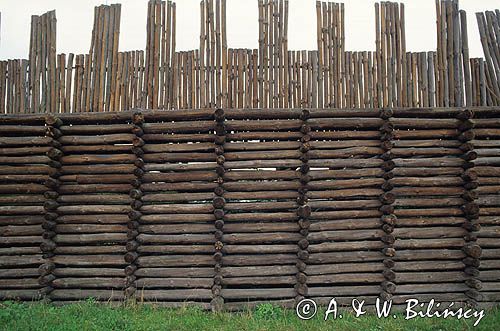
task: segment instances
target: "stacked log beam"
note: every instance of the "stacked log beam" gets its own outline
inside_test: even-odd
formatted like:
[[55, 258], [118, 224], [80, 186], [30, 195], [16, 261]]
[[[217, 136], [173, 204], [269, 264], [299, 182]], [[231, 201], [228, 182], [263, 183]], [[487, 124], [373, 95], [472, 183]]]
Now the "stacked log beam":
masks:
[[394, 305], [401, 305], [409, 298], [416, 298], [423, 302], [427, 302], [431, 299], [442, 302], [467, 302], [465, 292], [469, 289], [465, 283], [466, 277], [462, 260], [466, 257], [463, 251], [467, 230], [461, 226], [467, 221], [461, 207], [466, 203], [462, 196], [464, 181], [461, 176], [468, 162], [462, 158], [460, 126], [461, 122], [456, 117], [456, 111], [447, 114], [436, 111], [428, 111], [415, 117], [411, 111], [395, 111], [391, 121], [394, 126], [394, 145], [391, 151], [394, 177], [388, 181], [393, 187], [391, 193], [395, 195], [394, 214], [397, 218], [393, 234], [397, 239], [394, 244], [395, 252], [393, 270], [396, 274], [395, 281], [397, 285], [393, 299]]
[[[42, 236], [44, 232], [44, 204], [46, 200], [44, 194], [47, 190], [45, 184], [54, 170], [49, 164], [50, 158], [46, 155], [51, 149], [52, 139], [46, 136], [46, 130], [43, 116], [35, 121], [29, 122], [17, 118], [7, 122], [0, 120], [0, 266], [0, 300], [22, 300], [31, 301], [40, 297], [39, 291], [42, 287], [39, 283], [39, 267], [46, 261], [40, 248], [43, 241]], [[50, 265], [47, 269], [50, 274]]]
[[397, 220], [397, 218], [394, 212], [394, 206], [395, 198], [392, 192], [393, 186], [390, 181], [394, 176], [393, 170], [394, 164], [391, 151], [393, 146], [394, 131], [394, 127], [391, 122], [391, 118], [394, 113], [390, 110], [382, 110], [379, 117], [384, 121], [380, 129], [381, 133], [381, 147], [384, 152], [381, 156], [384, 161], [381, 168], [384, 172], [382, 176], [384, 180], [381, 187], [384, 192], [380, 197], [382, 203], [380, 210], [383, 214], [381, 218], [382, 224], [382, 229], [385, 234], [380, 238], [384, 245], [382, 252], [386, 258], [383, 260], [384, 268], [383, 273], [384, 280], [381, 284], [381, 289], [380, 298], [385, 301], [391, 300], [396, 288], [394, 282], [396, 278], [396, 274], [393, 270], [395, 263], [393, 259], [396, 253], [394, 245], [396, 239], [393, 234]]
[[500, 111], [489, 108], [438, 108], [421, 109], [357, 110], [250, 109], [238, 110], [148, 111], [115, 113], [1, 116], [0, 163], [0, 298], [30, 300], [41, 294], [59, 304], [92, 297], [102, 300], [121, 300], [128, 297], [172, 307], [193, 304], [208, 309], [240, 309], [267, 301], [290, 308], [305, 295], [326, 304], [333, 295], [342, 304], [350, 304], [352, 298], [364, 299], [369, 306], [378, 298], [391, 299], [397, 307], [410, 298], [492, 307], [499, 299], [499, 164]]
[[225, 117], [224, 110], [220, 108], [216, 110], [214, 115], [216, 123], [215, 134], [214, 140], [217, 165], [216, 172], [218, 177], [216, 181], [218, 185], [214, 190], [214, 196], [213, 203], [215, 223], [215, 232], [214, 275], [214, 279], [212, 289], [213, 298], [211, 302], [211, 309], [214, 311], [219, 311], [223, 309], [224, 305], [224, 299], [221, 294], [222, 292], [223, 279], [222, 266], [224, 242], [223, 244], [224, 228], [224, 219], [225, 211], [224, 207], [226, 202], [224, 196], [224, 186], [223, 188], [225, 170], [224, 165], [225, 160], [224, 153], [224, 146], [226, 138]]
[[203, 110], [190, 112], [176, 111], [145, 113], [145, 120], [142, 126], [143, 131], [144, 171], [141, 188], [143, 194], [140, 223], [136, 240], [139, 244], [136, 264], [138, 268], [135, 272], [138, 292], [136, 297], [143, 301], [171, 307], [187, 305], [195, 305], [208, 309], [213, 298], [212, 289], [215, 277], [214, 246], [215, 219], [214, 208], [215, 190], [218, 186], [216, 169], [217, 161], [214, 142], [216, 125], [212, 110]]
[[[500, 173], [499, 151], [500, 145], [500, 124], [498, 120], [499, 112], [496, 110], [492, 112], [474, 111], [473, 124], [474, 139], [470, 142], [474, 147], [474, 151], [477, 155], [472, 170], [478, 176], [477, 180], [479, 187], [475, 190], [477, 194], [476, 202], [479, 207], [479, 219], [474, 221], [474, 226], [470, 228], [472, 230], [471, 239], [477, 236], [476, 244], [481, 247], [480, 261], [476, 258], [469, 258], [468, 262], [475, 262], [474, 266], [468, 267], [470, 277], [479, 280], [481, 284], [479, 303], [481, 307], [490, 307], [498, 305], [500, 298], [500, 204], [498, 192], [500, 192], [500, 183], [499, 179]], [[474, 232], [480, 225], [479, 232]], [[478, 283], [473, 280], [473, 284]]]
[[337, 298], [339, 303], [349, 305], [354, 297], [366, 301], [366, 305], [373, 305], [380, 292], [380, 284], [385, 280], [382, 274], [384, 257], [382, 250], [386, 245], [379, 239], [386, 234], [381, 229], [382, 206], [384, 193], [381, 187], [384, 182], [382, 165], [384, 161], [378, 157], [383, 153], [380, 142], [380, 128], [384, 121], [371, 111], [352, 110], [348, 111], [317, 110], [311, 112], [311, 118], [306, 121], [311, 129], [311, 149], [308, 153], [310, 170], [308, 175], [311, 179], [307, 186], [308, 205], [312, 208], [308, 239], [309, 261], [307, 267], [307, 280], [309, 297], [326, 304], [332, 296]]
[[297, 207], [297, 193], [301, 185], [299, 168], [302, 164], [299, 147], [302, 134], [299, 130], [304, 123], [299, 117], [302, 112], [279, 109], [263, 112], [259, 110], [233, 110], [225, 112], [226, 118], [225, 127], [227, 131], [224, 149], [224, 175], [225, 217], [223, 241], [224, 245], [223, 268], [224, 285], [222, 291], [226, 309], [232, 310], [255, 306], [264, 301], [268, 301], [287, 307], [293, 307], [296, 295], [297, 255], [299, 249], [297, 242], [302, 239], [298, 222]]
[[301, 115], [301, 119], [303, 123], [300, 129], [302, 136], [300, 142], [299, 150], [301, 153], [300, 159], [302, 163], [300, 167], [300, 179], [301, 185], [298, 190], [298, 195], [297, 202], [298, 206], [297, 210], [298, 222], [300, 229], [300, 233], [302, 237], [298, 242], [298, 251], [297, 255], [298, 259], [296, 266], [298, 271], [296, 275], [297, 281], [295, 287], [296, 295], [295, 299], [298, 304], [304, 297], [308, 295], [307, 280], [307, 263], [309, 259], [309, 250], [308, 252], [309, 243], [308, 239], [310, 223], [309, 218], [311, 214], [311, 209], [308, 203], [307, 188], [310, 178], [308, 175], [310, 168], [308, 161], [308, 152], [310, 148], [310, 143], [311, 137], [308, 133], [312, 130], [306, 123], [306, 122], [310, 116], [310, 110], [304, 109]]
[[144, 152], [143, 148], [144, 142], [141, 137], [144, 133], [142, 126], [145, 117], [139, 112], [135, 112], [132, 117], [133, 126], [132, 131], [135, 136], [133, 140], [133, 148], [132, 150], [136, 157], [134, 163], [135, 167], [134, 172], [135, 177], [131, 182], [133, 187], [129, 193], [131, 200], [131, 210], [128, 215], [129, 218], [127, 236], [127, 243], [126, 248], [127, 252], [124, 257], [128, 265], [125, 269], [126, 280], [125, 297], [129, 299], [134, 298], [137, 290], [137, 278], [135, 273], [138, 268], [136, 261], [139, 255], [137, 251], [139, 246], [137, 239], [142, 214], [141, 212], [143, 192], [141, 190], [142, 178], [145, 172], [143, 156]]
[[56, 268], [54, 273], [57, 278], [52, 282], [54, 289], [51, 294], [52, 301], [63, 303], [72, 302], [91, 297], [101, 300], [119, 301], [124, 299], [124, 290], [126, 283], [123, 271], [127, 265], [124, 259], [126, 253], [128, 214], [130, 210], [131, 199], [128, 194], [132, 188], [131, 182], [134, 177], [134, 162], [136, 158], [132, 151], [135, 135], [131, 133], [133, 125], [129, 124], [130, 114], [127, 119], [103, 122], [92, 116], [79, 118], [71, 117], [64, 120], [64, 125], [59, 128], [62, 134], [59, 140], [63, 154], [61, 158], [61, 171], [57, 214], [58, 212], [55, 241], [56, 245], [54, 261]]

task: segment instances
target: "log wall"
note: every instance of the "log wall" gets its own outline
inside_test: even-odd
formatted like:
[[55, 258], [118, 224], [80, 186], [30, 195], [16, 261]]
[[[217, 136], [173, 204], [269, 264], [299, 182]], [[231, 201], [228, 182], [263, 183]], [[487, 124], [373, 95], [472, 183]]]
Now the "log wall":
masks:
[[119, 111], [137, 108], [153, 109], [246, 108], [348, 108], [498, 106], [500, 102], [500, 12], [496, 10], [476, 14], [484, 54], [484, 58], [470, 58], [467, 31], [467, 14], [459, 8], [458, 0], [436, 0], [436, 47], [430, 51], [412, 52], [406, 50], [405, 5], [394, 2], [375, 3], [375, 42], [372, 50], [352, 51], [345, 48], [345, 7], [343, 3], [316, 1], [316, 22], [317, 48], [313, 50], [293, 50], [288, 48], [289, 5], [287, 0], [257, 0], [259, 35], [257, 49], [233, 49], [227, 42], [227, 23], [226, 0], [204, 0], [200, 2], [200, 40], [198, 49], [181, 51], [176, 48], [176, 38], [183, 33], [176, 32], [176, 4], [170, 1], [150, 0], [148, 4], [145, 49], [125, 51], [119, 49], [121, 4], [96, 6], [89, 52], [85, 54], [57, 54], [55, 11], [32, 16], [29, 58], [0, 61], [0, 113], [88, 112]]
[[153, 302], [170, 307], [191, 304], [214, 310], [237, 310], [266, 301], [289, 307], [305, 296], [325, 303], [333, 296], [346, 305], [356, 296], [372, 305], [378, 297], [401, 305], [409, 297], [413, 298], [494, 306], [500, 301], [500, 108], [473, 108], [379, 109], [276, 109], [161, 111], [104, 112], [99, 114], [0, 115], [0, 299], [44, 299], [61, 304], [92, 297], [100, 300]]

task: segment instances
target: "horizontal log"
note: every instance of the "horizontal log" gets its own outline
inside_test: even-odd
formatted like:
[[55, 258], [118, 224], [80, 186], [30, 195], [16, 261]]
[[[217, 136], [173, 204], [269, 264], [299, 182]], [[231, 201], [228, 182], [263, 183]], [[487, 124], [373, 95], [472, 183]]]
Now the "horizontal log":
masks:
[[36, 155], [34, 156], [0, 156], [0, 164], [10, 165], [23, 164], [47, 164], [50, 160], [50, 158], [44, 155]]
[[422, 207], [455, 206], [461, 206], [466, 202], [461, 198], [445, 198], [447, 197], [440, 198], [436, 197], [434, 198], [398, 198], [393, 204], [394, 207]]
[[338, 251], [352, 251], [365, 249], [366, 250], [380, 250], [385, 247], [385, 243], [378, 241], [358, 241], [354, 242], [325, 242], [317, 244], [311, 244], [308, 248], [309, 253], [333, 252]]
[[215, 230], [213, 224], [205, 224], [191, 223], [186, 225], [180, 224], [173, 224], [147, 225], [143, 225], [139, 226], [139, 232], [147, 234], [166, 234], [189, 233], [209, 233]]
[[215, 139], [216, 135], [208, 133], [198, 133], [184, 134], [178, 133], [174, 134], [152, 133], [145, 133], [141, 138], [145, 141], [147, 145], [151, 143], [180, 143], [196, 141], [197, 142], [209, 142], [213, 143]]
[[168, 235], [156, 235], [140, 234], [136, 239], [139, 243], [143, 244], [147, 243], [150, 244], [160, 244], [164, 243], [173, 244], [192, 244], [197, 243], [201, 244], [206, 243], [213, 243], [215, 237], [211, 234], [190, 234]]
[[61, 144], [66, 145], [109, 145], [116, 144], [131, 143], [137, 137], [131, 133], [122, 133], [120, 134], [92, 135], [85, 136], [69, 135], [65, 135], [61, 136], [58, 140]]
[[141, 185], [141, 190], [144, 192], [148, 192], [171, 191], [209, 191], [213, 192], [213, 190], [219, 185], [216, 183], [207, 183], [199, 182], [201, 183], [193, 182], [180, 182], [176, 183], [145, 183]]
[[451, 129], [456, 128], [460, 124], [460, 120], [456, 119], [452, 119], [434, 118], [431, 120], [424, 118], [391, 118], [391, 123], [396, 127], [401, 129], [405, 128], [406, 129]]
[[297, 281], [295, 276], [257, 276], [255, 277], [242, 277], [224, 278], [223, 285], [229, 286], [251, 286], [249, 285], [257, 286], [266, 285], [264, 286], [279, 285], [289, 285], [293, 286]]
[[283, 201], [281, 202], [252, 202], [232, 203], [228, 203], [224, 205], [224, 209], [228, 211], [253, 211], [257, 212], [264, 211], [287, 210], [289, 210], [297, 208], [297, 203], [294, 201], [285, 202], [287, 201]]
[[43, 261], [42, 256], [40, 255], [22, 255], [20, 256], [3, 256], [0, 260], [0, 266], [3, 267], [17, 267], [34, 265], [38, 267]]
[[117, 214], [122, 213], [127, 214], [130, 210], [130, 206], [110, 205], [78, 205], [76, 206], [60, 206], [57, 211], [61, 215], [78, 215], [83, 214], [81, 215], [90, 214]]
[[141, 256], [136, 260], [136, 264], [140, 267], [174, 267], [191, 266], [195, 267], [206, 266], [214, 266], [214, 258], [210, 255], [194, 255], [173, 255], [151, 256]]
[[416, 147], [406, 147], [402, 148], [392, 148], [391, 153], [393, 157], [400, 158], [410, 157], [425, 156], [430, 157], [451, 156], [459, 156], [463, 154], [463, 153], [459, 148], [429, 147], [420, 148]]
[[111, 288], [119, 290], [125, 286], [125, 278], [96, 277], [84, 277], [86, 278], [78, 277], [66, 277], [64, 278], [57, 278], [52, 282], [52, 286], [56, 289], [78, 289], [83, 288], [87, 289], [102, 288]]
[[406, 285], [398, 284], [396, 292], [398, 294], [404, 294], [425, 293], [444, 293], [463, 292], [469, 289], [465, 284], [461, 283], [443, 283], [431, 284], [427, 283], [425, 284], [410, 284]]
[[281, 222], [277, 223], [271, 222], [267, 222], [251, 223], [245, 222], [241, 223], [231, 222], [227, 222], [224, 226], [224, 233], [238, 233], [261, 232], [281, 232], [279, 231], [288, 232], [298, 232], [300, 229], [299, 225], [295, 222]]
[[351, 262], [357, 262], [361, 261], [365, 262], [376, 261], [382, 261], [384, 257], [382, 253], [378, 252], [358, 251], [353, 251], [347, 257], [345, 252], [338, 252], [318, 253], [310, 254], [309, 263], [314, 264], [321, 264]]
[[202, 245], [179, 245], [166, 244], [162, 245], [141, 245], [137, 248], [137, 252], [144, 255], [151, 254], [184, 254], [188, 255], [193, 254], [212, 254], [216, 251], [214, 245], [208, 245], [210, 244]]
[[133, 124], [101, 124], [95, 125], [75, 125], [67, 126], [69, 125], [64, 125], [59, 128], [64, 135], [95, 135], [112, 134], [130, 132], [133, 128]]
[[396, 140], [411, 139], [415, 139], [419, 140], [424, 139], [456, 139], [459, 133], [458, 129], [434, 129], [430, 130], [394, 130], [394, 137]]
[[441, 187], [443, 186], [435, 187], [412, 187], [403, 186], [397, 187], [390, 191], [397, 197], [404, 196], [415, 196], [413, 197], [422, 196], [460, 196], [464, 193], [464, 189], [460, 186], [454, 187]]
[[262, 160], [240, 161], [228, 161], [224, 163], [224, 169], [236, 169], [259, 168], [296, 168], [301, 166], [302, 162], [299, 160], [292, 159], [290, 160]]
[[214, 143], [208, 143], [202, 142], [200, 143], [190, 143], [168, 144], [146, 144], [143, 148], [144, 152], [149, 153], [163, 153], [186, 152], [213, 152], [215, 148]]
[[298, 192], [295, 190], [289, 190], [285, 191], [264, 191], [242, 192], [224, 192], [224, 197], [229, 200], [251, 200], [274, 199], [296, 199], [298, 196]]
[[22, 215], [18, 216], [0, 216], [0, 224], [19, 225], [29, 225], [42, 224], [44, 220], [43, 216], [39, 215]]
[[[381, 177], [384, 173], [383, 169], [377, 168], [364, 168], [360, 169], [347, 169], [325, 170], [321, 170], [311, 169], [308, 173], [312, 180], [329, 179], [341, 180], [342, 179], [357, 179], [363, 177]], [[463, 170], [460, 168], [461, 172]]]
[[223, 248], [223, 252], [227, 254], [266, 254], [289, 253], [297, 253], [299, 249], [296, 244], [284, 245], [275, 244], [269, 245], [240, 245], [242, 244], [236, 245], [226, 244]]
[[295, 297], [295, 290], [292, 288], [279, 288], [277, 289], [269, 288], [267, 289], [222, 289], [221, 295], [226, 299], [254, 299], [263, 298], [267, 299], [286, 298]]
[[59, 265], [67, 266], [80, 267], [84, 267], [109, 266], [122, 266], [126, 265], [122, 255], [98, 254], [100, 255], [57, 255], [53, 257], [53, 262]]
[[201, 162], [199, 163], [184, 163], [166, 164], [162, 163], [158, 164], [152, 163], [145, 164], [144, 169], [149, 172], [150, 171], [187, 171], [208, 170], [212, 170], [212, 171], [216, 168], [217, 164], [216, 162]]
[[0, 245], [19, 245], [23, 244], [36, 245], [41, 243], [42, 241], [42, 237], [40, 236], [17, 236], [13, 237], [0, 237]]
[[48, 146], [46, 147], [42, 146], [42, 147], [29, 146], [31, 147], [18, 147], [0, 148], [0, 155], [7, 156], [15, 156], [40, 155], [44, 155], [52, 148]]
[[155, 123], [143, 123], [142, 127], [145, 133], [149, 134], [154, 133], [180, 133], [187, 134], [185, 133], [207, 132], [212, 131], [215, 127], [215, 121], [208, 121], [200, 120], [198, 121], [183, 121], [177, 122]]
[[295, 211], [293, 212], [284, 212], [262, 213], [246, 213], [226, 214], [224, 218], [226, 221], [245, 222], [265, 221], [286, 222], [295, 222], [299, 219]]
[[11, 289], [7, 290], [0, 290], [0, 299], [3, 300], [21, 300], [30, 301], [39, 299], [40, 297], [39, 291], [36, 289]]
[[335, 190], [353, 188], [357, 189], [365, 187], [379, 187], [384, 183], [384, 179], [380, 178], [364, 178], [360, 179], [348, 179], [344, 180], [340, 179], [328, 181], [324, 181], [317, 180], [311, 181], [307, 183], [306, 187], [311, 190], [323, 190], [321, 189], [330, 190]]
[[340, 210], [338, 211], [313, 211], [310, 218], [311, 221], [318, 220], [337, 220], [341, 219], [362, 218], [379, 217], [383, 214], [377, 210]]
[[331, 231], [311, 232], [308, 237], [311, 242], [322, 241], [331, 241], [354, 240], [379, 239], [385, 233], [379, 229], [372, 229], [370, 230], [347, 230], [345, 231], [341, 230]]
[[460, 238], [445, 238], [439, 237], [439, 239], [402, 239], [398, 237], [398, 238], [394, 244], [394, 248], [399, 249], [409, 249], [432, 248], [461, 248], [464, 244], [464, 239]]
[[255, 233], [257, 234], [250, 233], [228, 234], [224, 234], [222, 241], [229, 244], [246, 243], [270, 243], [293, 242], [298, 242], [303, 237], [298, 233], [275, 232], [271, 233]]
[[374, 167], [380, 168], [384, 160], [376, 159], [312, 159], [307, 163], [312, 167], [317, 167], [324, 168], [324, 167], [340, 169], [345, 168], [376, 168]]
[[56, 235], [53, 239], [57, 244], [73, 244], [77, 243], [82, 245], [87, 244], [93, 244], [116, 243], [124, 243], [127, 239], [125, 233], [101, 233], [97, 234], [60, 234]]
[[151, 223], [155, 224], [164, 223], [191, 223], [206, 222], [215, 221], [215, 218], [213, 214], [153, 214], [149, 215], [141, 215], [141, 223]]
[[52, 142], [52, 138], [48, 137], [38, 136], [25, 136], [21, 137], [3, 137], [0, 140], [0, 147], [17, 146], [47, 146]]
[[328, 221], [317, 221], [313, 222], [308, 229], [312, 232], [316, 232], [332, 230], [362, 229], [379, 228], [382, 224], [379, 218], [367, 218], [365, 219], [343, 219], [340, 221], [336, 220]]
[[310, 145], [312, 149], [342, 149], [362, 146], [367, 147], [380, 147], [380, 139], [366, 140], [356, 140], [348, 140], [326, 141], [310, 141]]
[[[329, 188], [329, 183], [322, 183], [323, 185], [314, 185], [317, 187], [314, 189], [325, 189], [328, 191], [313, 191], [313, 188], [307, 192], [307, 197], [311, 199], [332, 199], [355, 198], [369, 198], [378, 197], [384, 193], [384, 191], [380, 189], [371, 188], [347, 189], [343, 189]], [[320, 206], [321, 204], [328, 205], [333, 205], [340, 206], [342, 202], [333, 203], [325, 202], [315, 202], [311, 201], [310, 203], [311, 207], [321, 208]], [[378, 203], [373, 203], [372, 206], [378, 205]], [[333, 182], [330, 186], [336, 186]], [[366, 206], [367, 208], [369, 203], [368, 201]]]
[[143, 176], [141, 180], [145, 183], [156, 182], [160, 181], [163, 182], [172, 182], [195, 181], [215, 181], [218, 177], [216, 173], [212, 171], [190, 171], [192, 172], [180, 173], [147, 173]]
[[133, 163], [137, 157], [135, 155], [125, 154], [114, 154], [110, 155], [104, 154], [100, 155], [96, 154], [84, 154], [80, 155], [74, 155], [64, 156], [61, 158], [61, 162], [68, 165], [73, 164], [116, 164]]
[[208, 300], [212, 298], [212, 293], [210, 289], [173, 289], [165, 290], [167, 289], [157, 290], [148, 290], [150, 289], [141, 291], [141, 296], [144, 300], [159, 301], [165, 300], [170, 301], [177, 300], [181, 301], [192, 300]]
[[454, 216], [463, 216], [463, 212], [458, 208], [426, 208], [422, 209], [396, 209], [394, 213], [398, 218], [401, 217], [405, 218], [406, 217], [436, 217], [441, 216], [445, 217]]
[[353, 147], [340, 149], [328, 150], [315, 150], [309, 151], [307, 155], [312, 159], [330, 159], [335, 158], [346, 159], [350, 159], [365, 158], [379, 155], [383, 153], [382, 149], [378, 147], [361, 147]]
[[66, 175], [79, 174], [77, 175], [86, 174], [94, 175], [97, 174], [131, 174], [136, 168], [134, 164], [106, 164], [108, 165], [100, 164], [96, 164], [92, 165], [75, 165], [77, 166], [69, 165], [65, 165], [61, 169], [61, 174]]
[[246, 266], [264, 266], [287, 265], [291, 265], [295, 266], [297, 259], [297, 254], [286, 254], [259, 254], [251, 255], [247, 254], [243, 255], [227, 255], [223, 257], [222, 261], [222, 265], [226, 268], [226, 266], [235, 266], [239, 267]]
[[109, 290], [78, 289], [54, 289], [50, 294], [52, 299], [57, 300], [83, 300], [88, 298], [92, 298], [103, 301], [110, 300], [123, 300], [124, 296], [123, 291]]
[[312, 289], [314, 284], [322, 285], [333, 284], [363, 284], [380, 283], [385, 280], [381, 273], [346, 273], [344, 274], [332, 274], [322, 275], [308, 276], [307, 280], [309, 287]]
[[435, 158], [425, 158], [405, 159], [397, 158], [393, 160], [397, 168], [398, 167], [409, 167], [413, 168], [418, 167], [460, 167], [464, 164], [464, 160], [457, 158], [441, 158], [437, 157]]
[[355, 286], [340, 286], [318, 287], [309, 287], [309, 291], [308, 296], [328, 296], [333, 297], [351, 295], [355, 296], [366, 295], [378, 295], [381, 290], [379, 285], [359, 285]]
[[301, 187], [301, 183], [298, 181], [278, 181], [260, 182], [242, 181], [237, 182], [228, 182], [223, 184], [223, 188], [228, 191], [233, 192], [241, 192], [262, 191], [266, 191], [270, 190], [274, 191], [289, 190], [297, 190]]
[[141, 212], [152, 214], [161, 214], [170, 213], [174, 214], [183, 213], [211, 213], [215, 210], [212, 204], [168, 204], [162, 205], [156, 204], [154, 205], [146, 205], [141, 208]]
[[133, 186], [129, 184], [77, 184], [73, 185], [67, 184], [62, 184], [58, 190], [60, 194], [80, 194], [85, 193], [89, 194], [106, 193], [128, 193]]
[[206, 288], [211, 288], [213, 284], [213, 278], [141, 278], [137, 280], [137, 287], [146, 289], [163, 288], [195, 288], [199, 289]]
[[84, 153], [91, 154], [114, 154], [118, 153], [125, 154], [129, 154], [133, 153], [133, 145], [129, 144], [130, 145], [122, 145], [66, 145], [61, 147], [61, 151], [65, 154], [80, 154]]
[[56, 232], [61, 234], [72, 233], [100, 233], [104, 232], [109, 233], [118, 233], [127, 231], [126, 225], [114, 224], [107, 225], [85, 224], [58, 224], [56, 227]]
[[[12, 225], [9, 225], [5, 226], [0, 226], [0, 236], [6, 236], [4, 237], [13, 236], [32, 236], [41, 235], [43, 232], [43, 228], [39, 225], [35, 225], [29, 226], [25, 225], [19, 226]], [[0, 207], [0, 212], [6, 214], [4, 210], [1, 208], [5, 208], [4, 207]]]

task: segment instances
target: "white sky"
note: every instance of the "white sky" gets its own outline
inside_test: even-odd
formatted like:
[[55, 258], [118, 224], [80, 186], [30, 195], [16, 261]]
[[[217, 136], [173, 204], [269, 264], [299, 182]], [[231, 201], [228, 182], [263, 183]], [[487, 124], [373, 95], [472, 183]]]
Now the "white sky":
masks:
[[[19, 58], [27, 58], [28, 54], [31, 14], [38, 15], [55, 8], [57, 20], [57, 52], [81, 54], [88, 52], [90, 44], [94, 7], [101, 4], [122, 3], [120, 42], [120, 51], [145, 49], [147, 0], [96, 1], [90, 0], [0, 0], [1, 23], [0, 42], [0, 59]], [[407, 0], [401, 2], [405, 3], [406, 39], [408, 51], [428, 51], [436, 48], [435, 0]], [[227, 0], [228, 40], [228, 47], [258, 48], [258, 17], [257, 0]], [[345, 0], [346, 29], [346, 50], [373, 50], [375, 41], [374, 0]], [[316, 49], [316, 25], [315, 0], [289, 0], [289, 49]], [[185, 50], [198, 48], [199, 38], [199, 0], [177, 0], [177, 50]], [[500, 8], [500, 0], [460, 0], [460, 8], [467, 11], [470, 57], [483, 56], [475, 15], [476, 12]]]

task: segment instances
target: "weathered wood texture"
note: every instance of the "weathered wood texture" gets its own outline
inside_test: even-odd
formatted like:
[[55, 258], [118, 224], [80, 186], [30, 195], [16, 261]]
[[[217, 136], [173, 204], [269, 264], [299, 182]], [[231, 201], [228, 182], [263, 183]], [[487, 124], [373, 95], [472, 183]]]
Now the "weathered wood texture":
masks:
[[200, 5], [200, 32], [199, 49], [176, 52], [176, 4], [170, 1], [150, 0], [147, 7], [146, 45], [144, 50], [119, 51], [121, 4], [95, 6], [91, 43], [88, 54], [56, 54], [56, 20], [54, 11], [32, 17], [29, 58], [0, 61], [0, 113], [88, 112], [119, 111], [137, 108], [159, 109], [242, 108], [333, 108], [426, 107], [495, 106], [500, 104], [499, 51], [500, 11], [489, 11], [476, 14], [485, 59], [469, 57], [466, 13], [459, 9], [457, 0], [436, 0], [436, 49], [426, 52], [410, 52], [406, 50], [405, 6], [394, 2], [375, 3], [375, 44], [372, 51], [348, 51], [345, 46], [345, 7], [343, 3], [316, 1], [317, 50], [288, 50], [289, 4], [287, 0], [257, 0], [259, 34], [257, 49], [237, 49], [228, 47], [226, 32], [227, 28], [226, 0], [201, 0]]
[[65, 303], [91, 296], [103, 300], [137, 299], [173, 306], [188, 302], [210, 309], [238, 309], [267, 301], [290, 307], [301, 297], [312, 297], [324, 301], [333, 295], [346, 302], [357, 296], [372, 302], [378, 297], [403, 303], [410, 295], [427, 301], [434, 295], [444, 300], [490, 305], [498, 302], [500, 189], [500, 110], [496, 108], [449, 108], [341, 109], [314, 109], [178, 110], [61, 114], [56, 116], [34, 115], [0, 115], [0, 298], [42, 298]]

